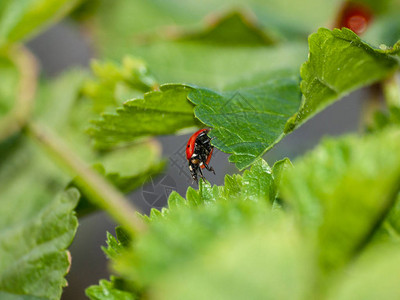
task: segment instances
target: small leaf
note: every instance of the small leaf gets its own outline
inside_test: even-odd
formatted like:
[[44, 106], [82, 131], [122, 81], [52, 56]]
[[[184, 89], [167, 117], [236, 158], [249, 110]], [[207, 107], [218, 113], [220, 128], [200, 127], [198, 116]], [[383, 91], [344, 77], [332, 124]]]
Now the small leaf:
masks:
[[377, 130], [381, 130], [384, 128], [395, 125], [397, 126], [400, 125], [400, 107], [387, 107], [389, 108], [384, 111], [380, 111], [382, 110], [375, 111], [372, 117], [372, 121], [367, 127], [368, 131], [372, 132]]
[[247, 169], [243, 174], [241, 182], [242, 190], [242, 196], [249, 200], [258, 201], [264, 201], [269, 202], [271, 205], [275, 199], [275, 194], [274, 183], [275, 179], [272, 175], [272, 170], [264, 160], [260, 159], [253, 165], [250, 173]]
[[354, 33], [350, 30], [345, 28], [341, 30], [336, 29], [332, 30], [322, 28], [309, 37], [309, 60], [301, 67], [301, 78], [302, 76], [301, 89], [304, 96], [302, 105], [299, 111], [286, 131], [292, 130], [294, 126], [298, 126], [334, 101], [357, 89], [368, 85], [383, 79], [387, 77], [395, 71], [399, 66], [399, 59], [393, 56], [400, 52], [400, 43], [396, 44], [393, 49], [383, 50], [373, 48], [364, 42]]
[[213, 128], [208, 135], [215, 139], [211, 143], [222, 151], [234, 154], [228, 158], [230, 162], [234, 162], [239, 169], [246, 168], [283, 138], [286, 123], [289, 119], [298, 109], [301, 99], [298, 76], [288, 73], [279, 73], [277, 74], [270, 74], [269, 79], [253, 87], [240, 89], [236, 91], [219, 93], [205, 89], [195, 89], [189, 94], [189, 98], [195, 105], [195, 115], [203, 123]]
[[106, 254], [109, 259], [114, 259], [122, 253], [129, 245], [131, 241], [131, 237], [123, 230], [121, 226], [119, 226], [115, 228], [116, 233], [117, 237], [116, 239], [111, 233], [107, 232], [107, 247], [102, 247], [103, 252]]
[[108, 232], [107, 233], [107, 247], [102, 247], [103, 252], [107, 255], [107, 257], [111, 259], [115, 259], [120, 253], [123, 249], [124, 248], [115, 237]]
[[[97, 300], [104, 300], [137, 299], [136, 294], [136, 288], [134, 284], [123, 279], [111, 275], [111, 281], [104, 280], [100, 280], [98, 285], [93, 285], [86, 289], [86, 294], [90, 299]], [[116, 259], [127, 249], [130, 244], [131, 240], [130, 236], [120, 226], [115, 228], [117, 239], [107, 231], [107, 248], [102, 246], [102, 249], [109, 259]]]
[[123, 58], [122, 66], [118, 66], [111, 62], [104, 62], [96, 61], [92, 62], [91, 67], [96, 78], [92, 80], [88, 80], [84, 85], [82, 90], [84, 95], [90, 98], [93, 102], [93, 107], [95, 111], [99, 113], [107, 110], [107, 108], [114, 107], [122, 104], [122, 101], [129, 100], [135, 92], [148, 92], [157, 87], [157, 83], [151, 74], [143, 61], [127, 56]]
[[341, 267], [357, 254], [368, 244], [395, 202], [399, 190], [400, 176], [400, 157], [397, 152], [400, 147], [400, 131], [396, 128], [360, 138], [350, 136], [337, 140], [327, 140], [313, 151], [307, 155], [295, 161], [295, 168], [287, 172], [282, 188], [283, 199], [289, 202], [298, 215], [302, 224], [306, 226], [316, 236], [319, 251], [318, 258], [323, 269], [327, 271]]
[[189, 127], [198, 126], [199, 124], [195, 119], [193, 113], [193, 107], [187, 100], [187, 94], [192, 88], [184, 85], [174, 84], [160, 86], [160, 91], [146, 93], [143, 99], [135, 99], [125, 102], [123, 107], [118, 109], [114, 114], [107, 113], [103, 114], [100, 120], [92, 121], [93, 125], [87, 132], [94, 138], [97, 147], [105, 148], [123, 143], [132, 142], [140, 137], [147, 136], [167, 134], [171, 134], [181, 129]]
[[133, 300], [138, 298], [134, 294], [129, 291], [122, 290], [117, 287], [115, 283], [117, 279], [111, 275], [111, 281], [103, 280], [105, 279], [99, 281], [99, 285], [93, 285], [87, 288], [85, 292], [88, 297], [92, 300]]
[[122, 247], [128, 247], [130, 244], [132, 240], [127, 231], [126, 231], [120, 226], [119, 226], [115, 228], [117, 238]]
[[275, 163], [272, 169], [272, 171], [274, 175], [274, 179], [276, 195], [278, 196], [279, 187], [284, 173], [290, 170], [293, 166], [291, 162], [288, 158], [285, 158], [281, 160], [276, 162]]

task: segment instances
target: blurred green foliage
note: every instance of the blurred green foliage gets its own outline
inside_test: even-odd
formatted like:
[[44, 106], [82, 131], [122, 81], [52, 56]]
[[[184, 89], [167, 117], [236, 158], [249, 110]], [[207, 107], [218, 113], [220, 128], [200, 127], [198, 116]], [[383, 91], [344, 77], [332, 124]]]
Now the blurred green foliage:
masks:
[[83, 0], [30, 0], [22, 1], [4, 0], [0, 5], [0, 47], [3, 47], [21, 40], [32, 34], [36, 33], [42, 28], [58, 21], [70, 12], [78, 4]]
[[[103, 249], [117, 275], [88, 288], [85, 293], [92, 299], [311, 299], [397, 299], [400, 293], [396, 275], [398, 271], [400, 162], [399, 157], [400, 85], [398, 79], [400, 43], [399, 0], [353, 0], [373, 13], [372, 21], [361, 38], [348, 29], [333, 29], [346, 2], [342, 1], [290, 0], [213, 1], [63, 0], [4, 0], [0, 5], [0, 299], [58, 299], [66, 283], [64, 276], [70, 264], [66, 249], [73, 238], [77, 227], [76, 212], [80, 216], [98, 209], [93, 191], [104, 192], [102, 207], [126, 228], [116, 228], [117, 238], [107, 232], [107, 246]], [[200, 182], [199, 189], [188, 188], [185, 199], [175, 192], [170, 195], [167, 208], [152, 210], [150, 216], [141, 216], [142, 223], [128, 222], [136, 217], [120, 193], [127, 194], [162, 170], [161, 149], [152, 136], [178, 134], [184, 129], [210, 126], [213, 145], [231, 156], [239, 169], [250, 168], [241, 174], [226, 175], [223, 187]], [[279, 161], [271, 168], [260, 157], [286, 135], [344, 95], [375, 83], [385, 108], [374, 110], [365, 134], [325, 140], [313, 151], [291, 163], [288, 159]], [[40, 78], [34, 57], [21, 43], [68, 15], [92, 38], [97, 55], [90, 72], [82, 69], [68, 70], [55, 79]], [[39, 129], [51, 128], [53, 135]]]

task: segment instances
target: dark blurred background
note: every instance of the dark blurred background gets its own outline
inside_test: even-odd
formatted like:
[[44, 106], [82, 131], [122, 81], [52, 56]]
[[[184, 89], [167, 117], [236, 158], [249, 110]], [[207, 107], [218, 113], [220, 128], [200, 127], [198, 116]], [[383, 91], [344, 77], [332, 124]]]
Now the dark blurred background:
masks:
[[[67, 278], [69, 286], [65, 288], [62, 299], [72, 299], [76, 300], [87, 299], [84, 293], [85, 288], [93, 284], [97, 284], [100, 279], [109, 277], [110, 271], [107, 265], [107, 260], [100, 247], [101, 245], [105, 245], [106, 231], [114, 233], [115, 224], [105, 213], [99, 212], [80, 219], [80, 223], [77, 234], [70, 248], [72, 256], [72, 266]], [[285, 157], [292, 159], [314, 147], [322, 137], [339, 135], [351, 131], [357, 131], [360, 123], [360, 113], [363, 108], [362, 103], [365, 92], [361, 90], [349, 96], [325, 110], [279, 143], [275, 148], [266, 154], [264, 158], [272, 165], [275, 161]], [[91, 46], [92, 42], [84, 35], [73, 21], [67, 19], [44, 32], [29, 42], [28, 47], [39, 59], [42, 69], [42, 75], [49, 78], [54, 77], [67, 69], [78, 65], [89, 69], [90, 60], [95, 57], [95, 53]], [[146, 214], [153, 207], [159, 208], [165, 205], [169, 193], [174, 190], [184, 195], [188, 186], [192, 184], [187, 167], [187, 163], [184, 154], [184, 147], [190, 134], [180, 136], [164, 136], [157, 139], [162, 143], [163, 155], [169, 162], [166, 171], [141, 188], [130, 195], [130, 199]], [[236, 167], [228, 162], [227, 155], [216, 150], [211, 163], [217, 174], [204, 174], [212, 184], [223, 184], [224, 175], [237, 172]]]

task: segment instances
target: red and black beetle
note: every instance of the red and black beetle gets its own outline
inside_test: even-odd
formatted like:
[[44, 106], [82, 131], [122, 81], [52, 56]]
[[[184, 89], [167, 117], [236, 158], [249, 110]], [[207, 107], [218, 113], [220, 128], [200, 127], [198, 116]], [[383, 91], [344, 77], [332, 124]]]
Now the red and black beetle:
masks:
[[189, 169], [191, 173], [193, 180], [197, 182], [197, 173], [204, 181], [205, 179], [202, 173], [201, 169], [205, 168], [215, 174], [215, 172], [213, 168], [209, 166], [213, 150], [213, 146], [211, 144], [211, 140], [208, 136], [209, 129], [201, 129], [193, 134], [190, 138], [187, 144], [186, 149], [186, 157], [189, 163]]

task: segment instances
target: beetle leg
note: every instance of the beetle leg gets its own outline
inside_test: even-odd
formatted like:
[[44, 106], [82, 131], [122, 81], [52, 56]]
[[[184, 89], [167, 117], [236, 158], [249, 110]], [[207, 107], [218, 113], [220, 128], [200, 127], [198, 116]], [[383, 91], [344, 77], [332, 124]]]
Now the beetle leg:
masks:
[[213, 172], [214, 176], [215, 175], [215, 171], [211, 166], [209, 170], [209, 171]]
[[214, 173], [215, 176], [215, 171], [214, 170], [212, 166], [211, 168], [208, 164], [204, 163], [203, 162], [204, 167], [209, 171]]
[[200, 176], [203, 180], [203, 182], [206, 182], [205, 179], [204, 175], [202, 173], [201, 168], [197, 169], [199, 170], [199, 174]]

